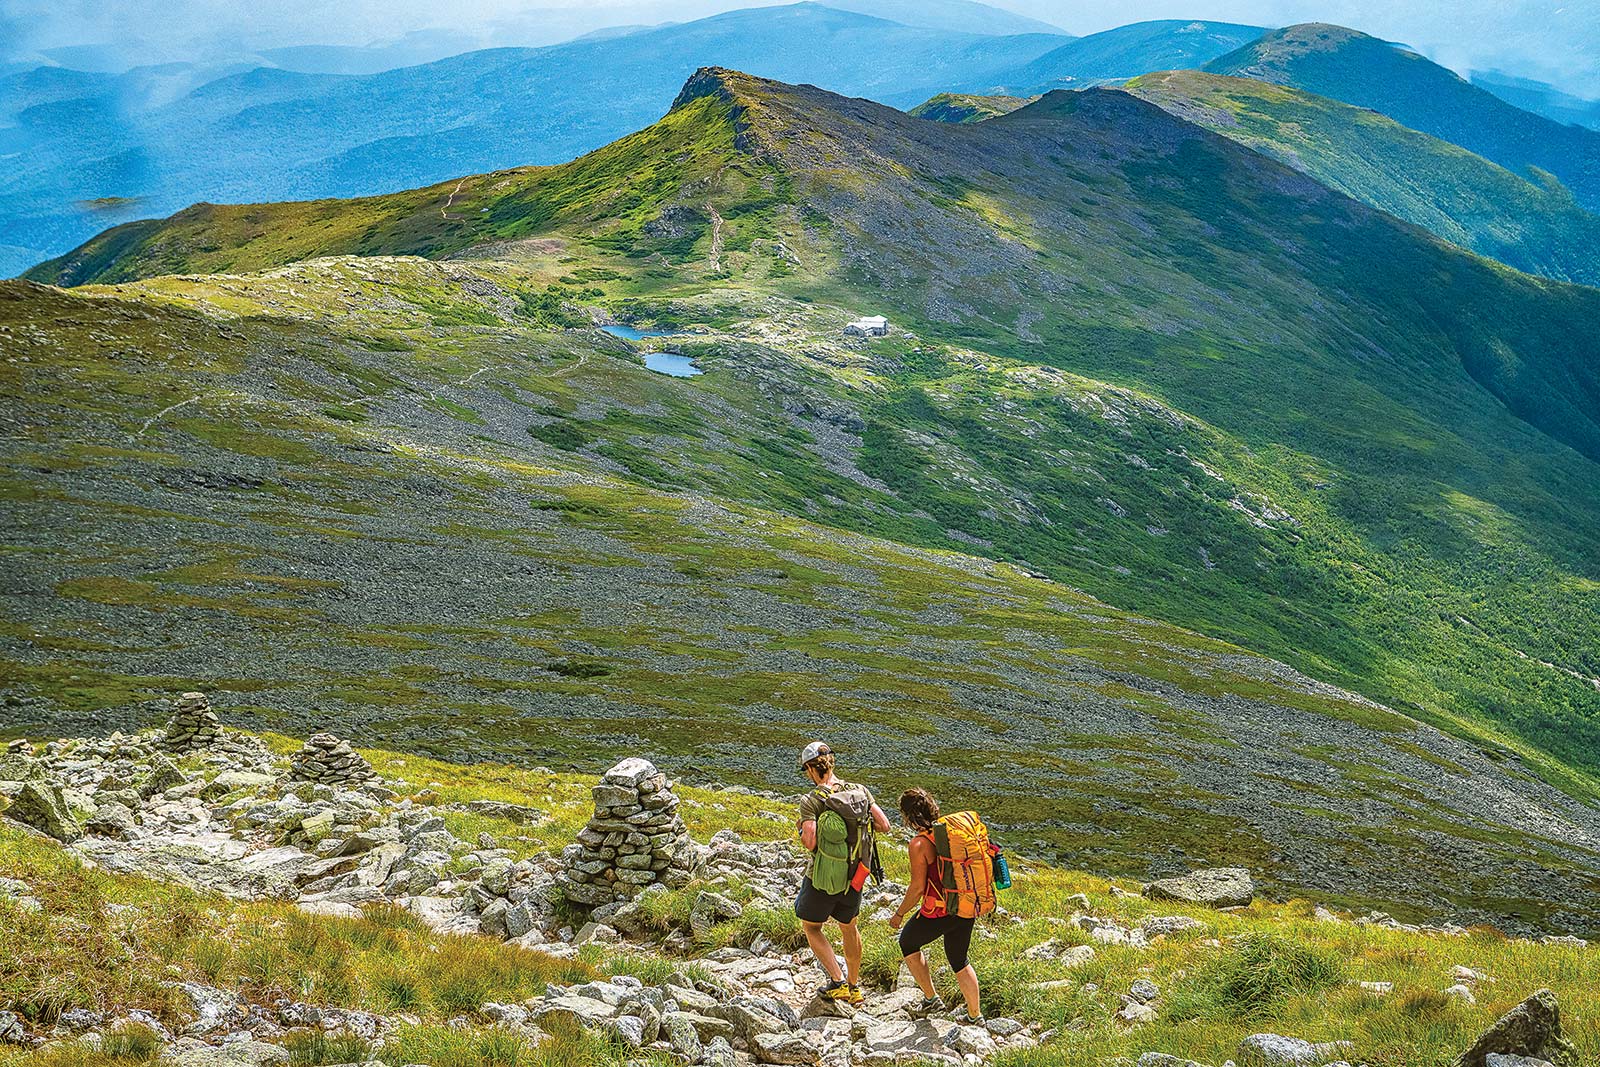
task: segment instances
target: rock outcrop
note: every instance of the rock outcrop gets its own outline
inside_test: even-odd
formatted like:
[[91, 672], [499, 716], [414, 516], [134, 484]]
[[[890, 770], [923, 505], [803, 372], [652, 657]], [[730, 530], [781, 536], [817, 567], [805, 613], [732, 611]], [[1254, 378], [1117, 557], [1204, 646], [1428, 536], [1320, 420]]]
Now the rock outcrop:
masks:
[[1490, 1061], [1498, 1057], [1518, 1057], [1547, 1062], [1554, 1067], [1580, 1067], [1577, 1049], [1563, 1037], [1559, 1005], [1555, 995], [1550, 989], [1541, 989], [1515, 1007], [1480, 1035], [1477, 1041], [1457, 1060], [1457, 1067], [1492, 1067]]
[[68, 806], [60, 787], [48, 781], [31, 780], [24, 783], [13, 797], [5, 813], [10, 818], [31, 827], [60, 841], [70, 843], [82, 837], [82, 828]]
[[1254, 898], [1254, 884], [1250, 873], [1242, 868], [1200, 869], [1184, 876], [1153, 881], [1143, 887], [1143, 895], [1154, 900], [1169, 900], [1218, 908], [1249, 905]]
[[695, 861], [695, 848], [677, 812], [679, 802], [665, 776], [649, 761], [638, 757], [626, 759], [610, 769], [592, 790], [595, 813], [563, 856], [564, 868], [561, 880], [567, 901], [580, 905], [594, 907], [629, 901], [655, 882], [676, 886], [688, 883]]
[[322, 732], [311, 736], [301, 749], [290, 757], [291, 777], [298, 780], [330, 785], [358, 785], [376, 777], [368, 760], [353, 751], [347, 742], [330, 733]]
[[175, 705], [173, 716], [166, 726], [164, 744], [170, 750], [181, 753], [210, 747], [222, 739], [222, 727], [205, 693], [191, 691], [182, 694]]

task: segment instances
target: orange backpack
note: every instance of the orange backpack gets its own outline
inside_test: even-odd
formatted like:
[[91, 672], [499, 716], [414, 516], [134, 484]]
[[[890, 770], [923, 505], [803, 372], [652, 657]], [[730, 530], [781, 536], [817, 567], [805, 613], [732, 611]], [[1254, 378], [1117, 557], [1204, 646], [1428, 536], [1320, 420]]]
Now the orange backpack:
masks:
[[975, 918], [992, 914], [996, 907], [996, 887], [993, 870], [993, 855], [986, 826], [976, 812], [966, 811], [944, 816], [935, 822], [932, 833], [947, 913], [964, 918]]

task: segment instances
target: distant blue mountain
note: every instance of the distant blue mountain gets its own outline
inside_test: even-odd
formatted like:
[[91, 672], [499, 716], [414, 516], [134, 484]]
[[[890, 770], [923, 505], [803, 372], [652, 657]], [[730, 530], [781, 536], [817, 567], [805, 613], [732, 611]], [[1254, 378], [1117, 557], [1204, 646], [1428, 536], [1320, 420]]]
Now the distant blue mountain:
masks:
[[1003, 75], [1002, 83], [992, 86], [969, 86], [970, 91], [1001, 90], [1011, 95], [1028, 96], [1063, 88], [1080, 88], [1120, 81], [1155, 71], [1198, 68], [1261, 37], [1267, 30], [1262, 27], [1192, 20], [1164, 20], [1135, 23], [1075, 39]]
[[1515, 106], [1567, 125], [1577, 125], [1600, 131], [1600, 100], [1586, 99], [1568, 94], [1547, 83], [1492, 70], [1488, 71], [1474, 71], [1469, 78], [1472, 85], [1485, 90]]
[[972, 0], [828, 0], [828, 6], [914, 26], [959, 32], [998, 35], [1045, 33], [1067, 36], [1063, 30], [1051, 24]]
[[[910, 105], [949, 85], [986, 81], [1049, 52], [1068, 38], [1060, 33], [993, 34], [914, 26], [810, 3], [730, 12], [694, 22], [534, 49], [506, 48], [477, 51], [422, 65], [357, 76], [256, 69], [231, 73], [171, 98], [156, 67], [115, 75], [40, 68], [0, 78], [0, 148], [9, 158], [0, 186], [1, 275], [11, 275], [127, 218], [167, 213], [197, 200], [250, 201], [352, 195], [413, 187], [449, 177], [521, 164], [562, 162], [648, 124], [665, 112], [685, 79], [701, 65], [722, 65], [789, 82], [807, 82], [892, 104]], [[965, 0], [945, 0], [929, 17], [975, 20], [984, 12], [1013, 17]], [[892, 8], [903, 0], [846, 0], [859, 6]]]

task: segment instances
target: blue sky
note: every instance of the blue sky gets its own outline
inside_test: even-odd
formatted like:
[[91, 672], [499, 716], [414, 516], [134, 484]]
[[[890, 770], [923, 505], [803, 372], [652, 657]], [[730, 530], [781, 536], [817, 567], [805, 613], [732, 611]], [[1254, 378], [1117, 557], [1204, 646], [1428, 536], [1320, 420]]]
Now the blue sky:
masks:
[[[339, 0], [161, 0], [0, 0], [0, 60], [28, 61], [47, 51], [69, 65], [166, 62], [226, 60], [238, 54], [300, 44], [366, 45], [393, 41], [409, 33], [423, 51], [461, 51], [476, 47], [546, 44], [605, 26], [687, 20], [738, 7], [756, 6], [761, 0], [457, 0]], [[1551, 82], [1580, 95], [1600, 97], [1600, 0], [1217, 0], [990, 0], [994, 4], [1082, 34], [1133, 21], [1158, 18], [1201, 18], [1267, 25], [1317, 20], [1340, 23], [1408, 44], [1456, 70], [1499, 68]]]

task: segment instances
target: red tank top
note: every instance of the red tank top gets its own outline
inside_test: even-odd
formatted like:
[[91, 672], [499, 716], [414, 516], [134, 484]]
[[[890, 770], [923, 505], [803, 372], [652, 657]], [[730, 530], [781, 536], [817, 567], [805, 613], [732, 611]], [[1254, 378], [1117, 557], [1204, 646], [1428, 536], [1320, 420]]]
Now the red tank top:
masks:
[[[927, 868], [925, 880], [925, 888], [920, 910], [921, 915], [930, 919], [944, 917], [947, 913], [942, 878], [942, 872], [936, 848], [932, 848], [933, 857]], [[918, 836], [928, 839], [930, 847], [933, 846], [933, 837], [930, 830]]]

